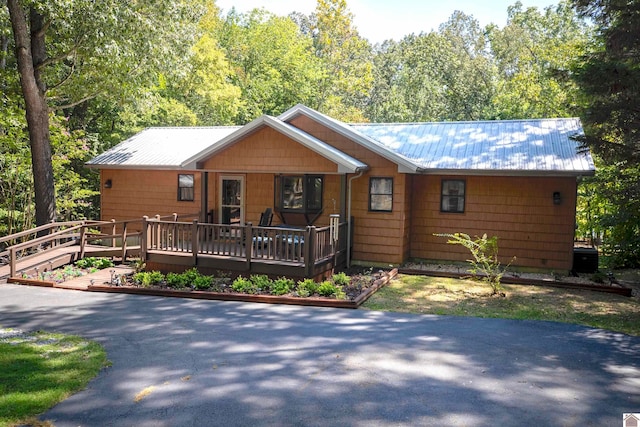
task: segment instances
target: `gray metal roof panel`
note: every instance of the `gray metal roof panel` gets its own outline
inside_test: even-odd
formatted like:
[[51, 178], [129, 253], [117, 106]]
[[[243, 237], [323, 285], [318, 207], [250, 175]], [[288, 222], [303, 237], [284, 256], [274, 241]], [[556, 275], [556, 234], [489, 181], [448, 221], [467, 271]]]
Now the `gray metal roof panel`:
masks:
[[90, 167], [174, 167], [179, 168], [182, 162], [205, 149], [238, 129], [238, 126], [225, 126], [223, 127], [154, 127], [146, 129], [131, 137], [87, 162], [86, 165]]
[[580, 144], [570, 137], [583, 133], [579, 119], [574, 118], [566, 119], [547, 119], [426, 123], [366, 124], [354, 124], [350, 126], [413, 162], [422, 170], [515, 171], [530, 171], [585, 174], [593, 173], [595, 166], [589, 153], [580, 150]]

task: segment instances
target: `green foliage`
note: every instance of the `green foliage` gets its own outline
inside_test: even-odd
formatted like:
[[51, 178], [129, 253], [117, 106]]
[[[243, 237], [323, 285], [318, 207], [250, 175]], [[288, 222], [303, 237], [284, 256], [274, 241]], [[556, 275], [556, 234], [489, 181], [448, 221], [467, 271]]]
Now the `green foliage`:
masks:
[[270, 291], [271, 295], [284, 295], [290, 293], [295, 286], [295, 282], [291, 279], [283, 277], [279, 277], [281, 278], [276, 279], [271, 286]]
[[307, 278], [297, 282], [296, 290], [296, 294], [301, 297], [307, 297], [312, 295], [316, 293], [318, 289], [319, 284], [312, 279]]
[[194, 289], [199, 290], [205, 290], [210, 289], [213, 283], [213, 277], [211, 276], [204, 275], [200, 274], [199, 276], [194, 279], [192, 284]]
[[242, 277], [244, 276], [239, 276], [232, 282], [232, 289], [237, 292], [250, 294], [254, 294], [258, 293], [258, 290], [254, 283], [249, 279]]
[[348, 286], [350, 283], [350, 278], [346, 273], [342, 272], [334, 274], [333, 273], [332, 280], [336, 285], [343, 286]]
[[257, 291], [270, 291], [273, 281], [266, 275], [251, 275], [250, 280], [254, 286]]
[[134, 273], [133, 280], [138, 284], [145, 288], [157, 285], [164, 281], [165, 279], [164, 275], [158, 271], [153, 271], [149, 272], [144, 272]]
[[598, 167], [594, 190], [598, 195], [598, 204], [589, 217], [591, 228], [601, 230], [603, 237], [603, 249], [611, 267], [640, 267], [640, 158], [640, 110], [636, 107], [640, 102], [640, 52], [637, 34], [640, 23], [640, 2], [595, 2], [584, 0], [574, 0], [573, 3], [581, 14], [596, 23], [597, 35], [590, 51], [580, 57], [580, 61], [574, 68], [574, 78], [580, 89], [586, 105], [581, 115], [585, 130], [585, 136], [576, 138], [593, 151]]
[[471, 272], [474, 274], [482, 273], [482, 280], [489, 284], [492, 290], [492, 296], [502, 290], [501, 280], [507, 269], [515, 257], [512, 260], [507, 266], [502, 267], [498, 259], [498, 236], [489, 237], [485, 234], [481, 237], [476, 236], [473, 240], [468, 234], [462, 233], [455, 233], [453, 234], [434, 234], [435, 236], [448, 238], [447, 243], [460, 245], [468, 249], [472, 255], [473, 259], [468, 260], [471, 266]]
[[87, 269], [92, 268], [98, 269], [98, 270], [111, 267], [115, 266], [111, 259], [104, 257], [86, 257], [75, 262], [76, 266]]
[[329, 297], [334, 297], [338, 299], [345, 299], [345, 294], [341, 287], [332, 282], [327, 280], [319, 284], [317, 288], [317, 292], [320, 296]]
[[172, 272], [168, 272], [166, 276], [166, 283], [168, 287], [175, 289], [182, 289], [188, 287], [190, 283], [186, 275]]

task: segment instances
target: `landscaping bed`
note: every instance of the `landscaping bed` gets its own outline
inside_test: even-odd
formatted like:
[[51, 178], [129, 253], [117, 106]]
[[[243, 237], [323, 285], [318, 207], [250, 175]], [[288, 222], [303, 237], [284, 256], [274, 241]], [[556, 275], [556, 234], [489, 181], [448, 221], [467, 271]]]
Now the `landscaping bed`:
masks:
[[330, 279], [317, 283], [309, 279], [297, 281], [281, 277], [274, 280], [264, 275], [240, 276], [233, 280], [225, 274], [213, 276], [201, 275], [195, 268], [182, 273], [168, 273], [166, 276], [159, 272], [142, 272], [123, 275], [112, 280], [113, 283], [95, 284], [88, 286], [88, 291], [122, 293], [203, 299], [266, 303], [347, 308], [356, 309], [375, 292], [397, 275], [397, 269], [389, 270], [367, 271], [349, 276], [344, 273], [334, 274]]

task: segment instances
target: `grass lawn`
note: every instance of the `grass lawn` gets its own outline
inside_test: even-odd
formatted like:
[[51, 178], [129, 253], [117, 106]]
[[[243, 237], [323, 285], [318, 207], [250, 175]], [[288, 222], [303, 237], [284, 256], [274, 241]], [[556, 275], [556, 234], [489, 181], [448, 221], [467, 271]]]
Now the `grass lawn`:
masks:
[[578, 324], [620, 332], [632, 335], [640, 335], [640, 300], [636, 297], [630, 298], [607, 293], [559, 288], [524, 285], [502, 285], [507, 297], [490, 296], [490, 286], [479, 281], [407, 275], [398, 275], [398, 277], [371, 297], [361, 308], [372, 310], [393, 311], [420, 314], [430, 314], [555, 321]]
[[0, 339], [0, 404], [0, 427], [26, 424], [40, 426], [49, 424], [37, 421], [35, 417], [84, 387], [107, 364], [106, 353], [100, 345], [77, 336], [69, 336], [39, 331]]

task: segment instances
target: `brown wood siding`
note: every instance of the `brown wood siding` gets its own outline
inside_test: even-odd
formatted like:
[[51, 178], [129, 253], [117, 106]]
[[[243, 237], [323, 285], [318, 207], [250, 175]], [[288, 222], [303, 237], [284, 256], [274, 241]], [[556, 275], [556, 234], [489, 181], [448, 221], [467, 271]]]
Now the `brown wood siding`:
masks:
[[[568, 270], [572, 268], [574, 229], [575, 225], [576, 179], [572, 177], [563, 178], [557, 177], [466, 177], [465, 212], [460, 214], [440, 212], [441, 179], [460, 179], [460, 177], [432, 176], [414, 176], [413, 181], [413, 198], [411, 236], [411, 257], [434, 260], [451, 260], [466, 261], [469, 257], [468, 251], [460, 246], [447, 244], [445, 238], [433, 236], [433, 233], [449, 233], [462, 232], [476, 237], [485, 233], [489, 236], [498, 235], [499, 249], [503, 263], [509, 262], [512, 256], [517, 257], [513, 264], [518, 266], [549, 269]], [[553, 205], [553, 194], [556, 190], [561, 193], [562, 201], [560, 205]]]
[[[182, 215], [187, 215], [199, 213], [201, 204], [201, 171], [169, 171], [110, 169], [103, 169], [101, 173], [101, 220], [114, 220], [137, 219], [145, 215], [151, 217], [157, 214], [168, 215], [175, 213]], [[178, 174], [194, 174], [194, 201], [178, 201]], [[104, 182], [110, 178], [112, 182], [112, 188], [104, 188]]]
[[337, 165], [333, 162], [293, 140], [268, 127], [263, 127], [254, 133], [239, 141], [208, 159], [203, 164], [203, 169], [220, 171], [237, 172], [249, 171], [262, 172], [299, 173], [337, 173]]
[[[408, 255], [409, 241], [409, 206], [406, 201], [411, 188], [407, 188], [407, 175], [398, 173], [398, 165], [350, 140], [326, 127], [303, 116], [299, 116], [290, 121], [293, 125], [368, 165], [369, 169], [363, 176], [352, 181], [352, 210], [351, 214], [354, 220], [352, 260], [358, 261], [394, 264], [399, 264], [405, 261]], [[369, 177], [393, 177], [393, 212], [372, 212], [368, 211], [369, 195]]]

